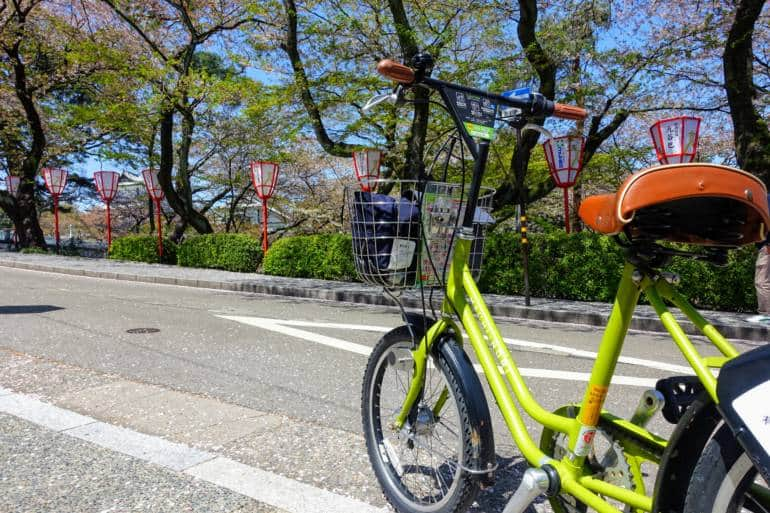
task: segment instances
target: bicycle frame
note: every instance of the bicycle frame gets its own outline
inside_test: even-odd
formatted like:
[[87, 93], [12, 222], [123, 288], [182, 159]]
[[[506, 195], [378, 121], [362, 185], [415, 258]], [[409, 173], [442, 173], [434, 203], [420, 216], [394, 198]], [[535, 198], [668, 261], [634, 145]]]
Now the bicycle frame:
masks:
[[[710, 396], [716, 403], [716, 379], [710, 369], [721, 366], [727, 360], [738, 355], [737, 350], [711, 325], [663, 278], [651, 279], [628, 262], [625, 266], [619, 288], [598, 352], [577, 418], [567, 417], [546, 411], [531, 394], [480, 293], [468, 266], [471, 240], [459, 234], [447, 280], [441, 318], [429, 330], [413, 351], [416, 368], [411, 386], [396, 423], [398, 428], [402, 427], [422, 387], [426, 368], [433, 344], [444, 331], [451, 329], [460, 333], [451, 317], [457, 312], [511, 434], [523, 455], [532, 466], [540, 466], [547, 463], [558, 469], [564, 491], [601, 513], [620, 513], [599, 495], [621, 501], [639, 510], [649, 511], [653, 508], [650, 496], [604, 482], [585, 473], [583, 463], [589, 451], [600, 416], [605, 414], [603, 405], [640, 292], [644, 293], [686, 359]], [[555, 461], [542, 452], [528, 432], [514, 398], [522, 409], [536, 421], [551, 430], [567, 434], [569, 438], [569, 454], [561, 461]], [[664, 303], [664, 298], [676, 305], [699, 329], [724, 356], [720, 358], [706, 358], [700, 354]], [[646, 430], [632, 425], [640, 435], [663, 447], [665, 442]], [[433, 408], [438, 414], [446, 399], [446, 390]]]
[[[463, 125], [457, 106], [450, 100], [450, 92], [460, 92], [486, 98], [499, 104], [517, 105], [515, 100], [423, 76], [420, 83], [439, 92], [475, 162], [463, 222], [458, 234], [446, 283], [441, 317], [415, 345], [413, 352], [415, 367], [410, 388], [393, 427], [397, 429], [403, 428], [421, 392], [432, 347], [444, 332], [452, 330], [460, 339], [461, 331], [452, 318], [457, 314], [477, 357], [506, 424], [521, 453], [532, 466], [552, 465], [559, 473], [562, 490], [600, 513], [621, 513], [604, 498], [623, 502], [638, 511], [652, 511], [653, 498], [644, 493], [644, 483], [636, 482], [636, 486], [642, 493], [608, 483], [591, 475], [585, 461], [590, 452], [599, 421], [611, 423], [662, 453], [667, 442], [645, 429], [611, 415], [602, 409], [638, 299], [643, 292], [713, 401], [717, 404], [716, 379], [711, 371], [738, 355], [738, 351], [681, 296], [662, 275], [648, 275], [630, 263], [625, 264], [619, 287], [577, 416], [573, 417], [550, 412], [543, 408], [532, 395], [498, 329], [474, 280], [468, 264], [472, 240], [473, 217], [489, 150], [489, 141], [472, 137]], [[520, 409], [549, 431], [567, 434], [568, 440], [567, 455], [558, 462], [543, 452], [527, 431]], [[664, 300], [671, 302], [703, 333], [721, 353], [722, 357], [702, 357], [666, 306]], [[438, 417], [449, 396], [446, 388], [433, 406], [433, 413]], [[643, 455], [629, 454], [629, 458], [651, 459]]]

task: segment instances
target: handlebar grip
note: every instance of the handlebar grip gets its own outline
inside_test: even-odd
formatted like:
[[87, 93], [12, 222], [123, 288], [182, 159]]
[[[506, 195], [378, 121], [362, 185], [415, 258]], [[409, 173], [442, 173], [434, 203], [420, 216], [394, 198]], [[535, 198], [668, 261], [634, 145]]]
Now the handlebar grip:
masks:
[[412, 84], [415, 80], [415, 74], [412, 69], [404, 65], [390, 59], [384, 59], [379, 62], [377, 66], [377, 71], [382, 75], [399, 83], [407, 85]]
[[570, 120], [581, 120], [587, 118], [587, 111], [584, 109], [576, 106], [558, 103], [554, 103], [553, 116], [558, 118]]

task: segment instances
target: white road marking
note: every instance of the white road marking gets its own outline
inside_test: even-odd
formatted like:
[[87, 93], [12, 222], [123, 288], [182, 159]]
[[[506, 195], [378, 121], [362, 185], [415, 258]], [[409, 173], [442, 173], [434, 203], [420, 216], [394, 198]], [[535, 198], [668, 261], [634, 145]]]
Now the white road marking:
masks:
[[[285, 321], [276, 319], [242, 316], [216, 315], [218, 317], [283, 334], [337, 349], [343, 350], [364, 356], [368, 356], [373, 349], [368, 346], [287, 326]], [[590, 374], [585, 373], [546, 369], [520, 367], [519, 370], [523, 377], [531, 377], [583, 382], [588, 382]], [[654, 388], [656, 381], [655, 379], [615, 375], [612, 380], [613, 384]], [[319, 323], [290, 321], [295, 325], [315, 326]], [[474, 367], [479, 374], [483, 372], [480, 365], [475, 363]], [[373, 331], [378, 331], [382, 328], [377, 327]], [[353, 329], [345, 325], [335, 325], [344, 326], [348, 329]], [[358, 326], [360, 330], [362, 325], [349, 325]]]
[[64, 433], [106, 448], [115, 451], [177, 471], [181, 471], [209, 460], [213, 459], [216, 455], [195, 449], [183, 444], [171, 442], [159, 437], [145, 434], [121, 427], [101, 422], [94, 423], [68, 430]]
[[95, 419], [39, 401], [28, 396], [11, 392], [0, 397], [0, 411], [59, 432], [93, 423]]
[[266, 329], [284, 334], [289, 336], [307, 340], [313, 342], [330, 347], [343, 350], [365, 356], [368, 356], [371, 352], [371, 348], [367, 346], [302, 330], [283, 325], [283, 322], [275, 319], [241, 316], [216, 315], [218, 317], [253, 326]]
[[391, 327], [354, 324], [321, 322], [296, 320], [295, 320], [279, 320], [280, 324], [286, 326], [299, 326], [325, 328], [349, 330], [367, 331], [374, 332], [380, 332], [385, 333], [395, 328]]
[[192, 447], [103, 422], [44, 402], [27, 395], [0, 388], [0, 412], [18, 417], [62, 434], [90, 442], [116, 452], [187, 474], [292, 513], [385, 513], [386, 509], [376, 508], [366, 503], [303, 483]]
[[[590, 373], [586, 373], [560, 370], [556, 371], [548, 369], [530, 368], [518, 368], [521, 375], [526, 377], [551, 379], [583, 382], [587, 383], [590, 377]], [[647, 388], [655, 388], [657, 379], [635, 377], [629, 376], [614, 375], [611, 381], [612, 384], [642, 387]], [[479, 374], [483, 373], [483, 368], [478, 364], [474, 364], [474, 368]], [[497, 368], [503, 373], [502, 367]]]
[[[220, 317], [260, 327], [267, 323], [271, 324], [271, 331], [276, 324], [278, 327], [289, 326], [312, 327], [362, 331], [385, 333], [393, 329], [392, 327], [376, 326], [353, 324], [274, 319], [242, 316], [217, 315]], [[588, 351], [560, 345], [510, 338], [502, 339], [509, 345], [517, 347], [543, 349], [579, 358], [595, 360], [597, 356], [596, 352]], [[620, 356], [619, 363], [673, 372], [688, 375], [695, 374], [690, 367], [652, 360], [624, 356]], [[294, 336], [287, 332], [282, 332], [287, 335]], [[251, 318], [255, 322], [247, 322]]]
[[[594, 360], [599, 355], [595, 352], [588, 351], [557, 345], [517, 339], [503, 338], [507, 344], [514, 346], [530, 348], [545, 349], [561, 353], [565, 355]], [[619, 363], [669, 371], [689, 375], [694, 374], [693, 370], [689, 367], [651, 360], [643, 359], [632, 357], [620, 356]]]
[[291, 512], [314, 513], [385, 513], [385, 509], [376, 508], [360, 501], [342, 496], [268, 472], [222, 457], [219, 457], [189, 469], [185, 473], [213, 483], [254, 499]]

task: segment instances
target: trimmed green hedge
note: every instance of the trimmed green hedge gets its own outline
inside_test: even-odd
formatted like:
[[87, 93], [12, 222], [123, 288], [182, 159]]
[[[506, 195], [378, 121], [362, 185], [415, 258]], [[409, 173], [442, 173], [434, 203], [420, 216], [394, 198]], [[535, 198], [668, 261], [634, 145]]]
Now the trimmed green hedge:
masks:
[[[623, 265], [621, 250], [610, 238], [583, 232], [570, 235], [556, 231], [545, 234], [530, 233], [528, 239], [530, 243], [530, 292], [533, 297], [537, 297], [609, 302], [613, 300]], [[494, 232], [487, 237], [480, 286], [483, 291], [498, 294], [523, 294], [523, 275], [520, 236], [517, 232]]]
[[220, 269], [237, 272], [256, 272], [262, 259], [262, 252], [260, 242], [247, 234], [227, 233], [218, 233], [193, 236], [183, 241], [179, 246], [177, 252], [178, 265], [187, 267], [208, 268]]
[[26, 254], [48, 254], [49, 252], [47, 249], [41, 248], [37, 246], [28, 246], [30, 247], [22, 248], [19, 253]]
[[281, 276], [312, 278], [345, 281], [353, 281], [357, 279], [353, 260], [351, 236], [341, 234], [321, 234], [317, 235], [289, 237], [278, 240], [270, 247], [264, 259], [263, 270], [265, 274]]
[[[159, 259], [157, 248], [157, 236], [153, 235], [131, 235], [114, 239], [110, 247], [108, 258], [112, 259], [134, 261], [150, 263], [158, 263]], [[163, 238], [163, 259], [162, 263], [172, 264], [176, 264], [176, 255], [177, 245], [169, 239]]]
[[[530, 249], [530, 290], [533, 297], [613, 302], [623, 265], [622, 249], [609, 237], [585, 231], [568, 235], [562, 231], [543, 234], [529, 233]], [[756, 310], [756, 297], [753, 283], [756, 249], [750, 246], [730, 252], [726, 267], [717, 267], [710, 264], [685, 258], [674, 258], [667, 270], [680, 274], [681, 284], [678, 288], [694, 304], [700, 307], [719, 310], [748, 312]], [[480, 287], [483, 291], [497, 294], [518, 295], [523, 294], [520, 236], [514, 232], [494, 232], [487, 237]]]

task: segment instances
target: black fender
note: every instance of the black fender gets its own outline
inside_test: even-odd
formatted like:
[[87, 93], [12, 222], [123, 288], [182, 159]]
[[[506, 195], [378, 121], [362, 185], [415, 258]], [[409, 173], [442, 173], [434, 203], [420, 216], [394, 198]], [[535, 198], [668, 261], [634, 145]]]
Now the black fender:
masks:
[[698, 459], [720, 421], [721, 417], [715, 404], [706, 391], [701, 391], [682, 416], [668, 442], [660, 463], [654, 489], [652, 513], [682, 513], [688, 486]]
[[415, 339], [414, 341], [415, 345], [424, 337], [430, 327], [437, 321], [433, 318], [416, 313], [404, 312], [403, 317], [407, 326], [404, 326], [414, 335]]
[[478, 476], [483, 486], [493, 485], [494, 481], [494, 472], [497, 463], [494, 442], [494, 437], [489, 408], [483, 388], [476, 372], [468, 356], [452, 335], [444, 335], [439, 340], [435, 349], [440, 352], [459, 379], [458, 384], [462, 394], [466, 399], [467, 411], [472, 431], [471, 438], [473, 455], [472, 460], [468, 464], [469, 469]]
[[[440, 352], [451, 369], [458, 379], [458, 385], [462, 394], [466, 399], [467, 412], [472, 432], [471, 439], [473, 446], [473, 459], [468, 463], [468, 467], [480, 480], [482, 486], [491, 486], [494, 482], [494, 471], [497, 465], [492, 424], [488, 405], [484, 391], [478, 376], [468, 356], [463, 349], [458, 339], [459, 335], [451, 331], [443, 333], [433, 347], [433, 351]], [[415, 344], [423, 337], [435, 320], [415, 313], [407, 313], [405, 320], [409, 326], [402, 326], [393, 330], [403, 334], [403, 330], [410, 330], [416, 339]]]

